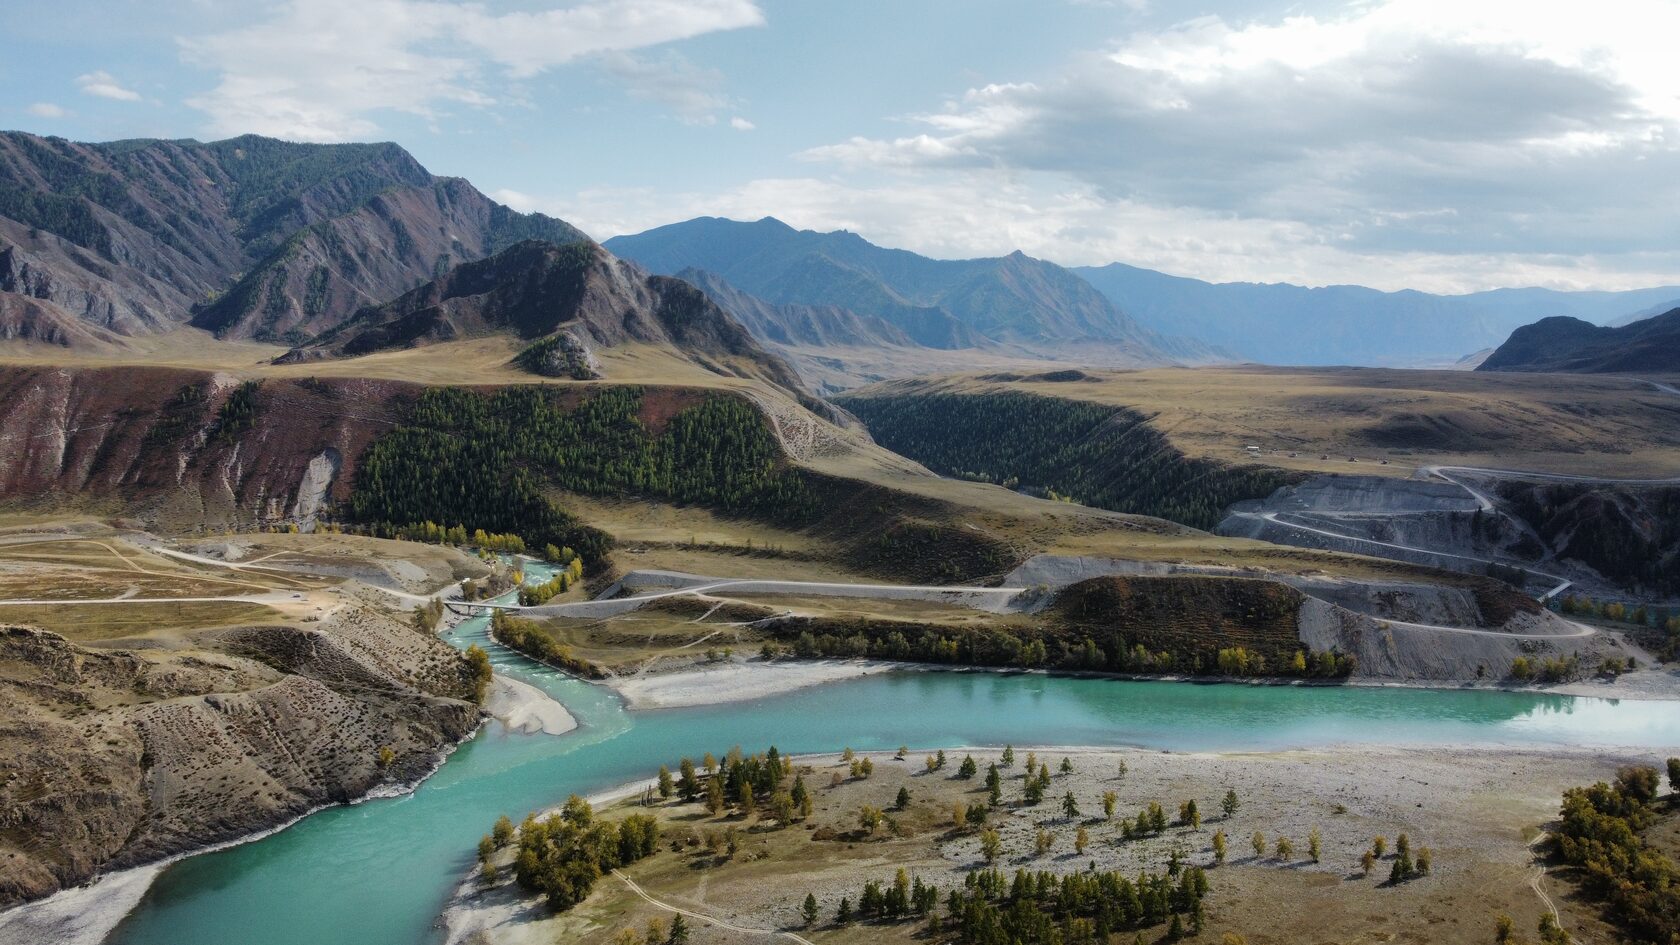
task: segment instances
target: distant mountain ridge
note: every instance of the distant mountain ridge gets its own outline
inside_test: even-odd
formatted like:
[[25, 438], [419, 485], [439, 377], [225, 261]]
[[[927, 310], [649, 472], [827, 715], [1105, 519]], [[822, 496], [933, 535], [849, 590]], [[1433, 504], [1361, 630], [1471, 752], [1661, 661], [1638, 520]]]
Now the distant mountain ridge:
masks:
[[876, 316], [860, 315], [848, 309], [832, 305], [773, 304], [741, 290], [714, 273], [690, 267], [677, 272], [676, 277], [698, 288], [745, 327], [759, 340], [784, 345], [841, 346], [886, 346], [917, 347], [918, 343], [898, 327]]
[[1197, 341], [1165, 336], [1142, 326], [1078, 276], [1057, 265], [1016, 252], [1006, 257], [940, 261], [903, 250], [879, 247], [852, 233], [799, 230], [771, 217], [752, 222], [703, 217], [605, 241], [607, 248], [656, 272], [673, 274], [690, 267], [711, 272], [742, 290], [777, 305], [834, 306], [888, 322], [925, 347], [970, 347], [974, 336], [996, 342], [1024, 344], [1066, 344], [1095, 339], [1122, 345], [1142, 361], [1210, 359], [1217, 354]]
[[1212, 283], [1117, 263], [1099, 267], [1075, 267], [1071, 269], [1152, 330], [1194, 336], [1244, 359], [1283, 365], [1403, 365], [1454, 362], [1467, 352], [1494, 347], [1518, 327], [1545, 315], [1568, 315], [1598, 323], [1611, 321], [1634, 311], [1680, 298], [1680, 287], [1670, 286], [1621, 292], [1565, 292], [1535, 288], [1500, 289], [1466, 295], [1444, 296], [1409, 290], [1386, 292], [1354, 285], [1313, 288], [1288, 284]]
[[1519, 328], [1476, 369], [1482, 371], [1515, 371], [1592, 373], [1637, 372], [1680, 373], [1680, 307], [1667, 313], [1619, 327], [1601, 327], [1572, 317], [1550, 317]]
[[562, 221], [536, 214], [520, 214], [495, 203], [462, 180], [435, 177], [397, 144], [298, 144], [250, 135], [209, 143], [187, 140], [139, 140], [86, 144], [16, 132], [0, 132], [0, 335], [68, 345], [93, 344], [170, 330], [189, 320], [224, 336], [298, 342], [328, 328], [363, 305], [386, 301], [460, 262], [484, 257], [528, 236], [571, 243], [584, 235]]

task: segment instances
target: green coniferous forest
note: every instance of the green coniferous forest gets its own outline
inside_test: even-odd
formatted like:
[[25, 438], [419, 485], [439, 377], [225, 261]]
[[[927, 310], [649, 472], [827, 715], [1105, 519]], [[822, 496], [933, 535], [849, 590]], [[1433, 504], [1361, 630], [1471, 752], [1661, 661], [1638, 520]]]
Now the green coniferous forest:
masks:
[[942, 474], [998, 484], [1120, 512], [1160, 517], [1201, 529], [1213, 528], [1230, 505], [1243, 499], [1260, 498], [1298, 479], [1294, 473], [1254, 466], [1232, 467], [1212, 460], [1187, 458], [1134, 410], [1021, 393], [978, 394], [924, 394], [841, 398], [835, 401], [862, 419], [880, 445], [909, 457]]
[[427, 520], [520, 535], [530, 547], [552, 544], [574, 548], [591, 568], [602, 566], [611, 538], [565, 512], [548, 494], [557, 489], [592, 495], [655, 497], [788, 524], [801, 524], [814, 516], [816, 504], [801, 473], [783, 463], [782, 453], [758, 410], [736, 397], [712, 394], [677, 412], [657, 435], [638, 418], [643, 392], [635, 387], [607, 387], [573, 407], [555, 387], [523, 386], [484, 392], [458, 388], [429, 388], [410, 406], [406, 422], [372, 442], [359, 463], [350, 503], [350, 517], [385, 532]]

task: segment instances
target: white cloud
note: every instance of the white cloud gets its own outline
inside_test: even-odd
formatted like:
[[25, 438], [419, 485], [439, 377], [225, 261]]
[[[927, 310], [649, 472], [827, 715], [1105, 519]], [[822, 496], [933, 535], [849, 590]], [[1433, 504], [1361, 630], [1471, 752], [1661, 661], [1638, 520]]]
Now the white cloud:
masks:
[[716, 70], [696, 67], [678, 53], [670, 52], [658, 57], [640, 57], [624, 52], [611, 52], [600, 56], [604, 69], [622, 83], [633, 97], [658, 103], [670, 109], [679, 120], [689, 124], [709, 125], [716, 122], [716, 112], [730, 106], [730, 100], [721, 91], [724, 81], [722, 73]]
[[870, 184], [856, 184], [831, 178], [772, 178], [755, 180], [718, 193], [669, 193], [647, 188], [594, 189], [555, 199], [497, 190], [495, 197], [519, 209], [538, 210], [567, 220], [599, 240], [705, 214], [747, 220], [773, 216], [800, 228], [853, 231], [880, 245], [904, 248], [941, 259], [1001, 255], [1017, 250], [1066, 265], [1099, 265], [1116, 260], [1214, 281], [1296, 282], [1312, 285], [1355, 283], [1391, 290], [1406, 288], [1449, 293], [1516, 285], [1538, 285], [1561, 289], [1641, 287], [1672, 282], [1680, 267], [1680, 244], [1657, 250], [1598, 255], [1504, 252], [1473, 254], [1416, 250], [1370, 253], [1295, 220], [1251, 218], [1108, 198], [1089, 185], [1070, 185], [1053, 176], [987, 171], [934, 173]]
[[730, 127], [738, 131], [751, 131], [756, 129], [756, 125], [752, 121], [740, 116], [734, 116], [729, 120]]
[[[1220, 234], [1279, 226], [1296, 237], [1273, 236], [1281, 258], [1272, 278], [1339, 279], [1363, 271], [1393, 285], [1393, 274], [1360, 258], [1400, 259], [1404, 271], [1434, 259], [1436, 283], [1592, 280], [1591, 266], [1604, 267], [1608, 282], [1661, 260], [1671, 281], [1680, 225], [1670, 210], [1680, 199], [1680, 70], [1673, 69], [1669, 38], [1680, 33], [1680, 4], [1669, 0], [1605, 0], [1591, 5], [1521, 4], [1488, 0], [1367, 0], [1330, 15], [1292, 15], [1250, 24], [1203, 17], [1163, 30], [1137, 33], [1072, 60], [1060, 73], [1033, 81], [983, 85], [911, 120], [924, 130], [893, 139], [855, 138], [806, 151], [808, 160], [923, 179], [932, 174], [1044, 174], [1123, 217], [1145, 206], [1179, 214], [1175, 230]], [[1199, 273], [1243, 268], [1211, 258], [1190, 269]]]
[[545, 10], [496, 13], [481, 5], [440, 0], [285, 0], [269, 19], [250, 27], [179, 41], [186, 59], [219, 71], [218, 85], [188, 102], [209, 114], [212, 132], [220, 134], [255, 132], [311, 141], [343, 140], [377, 134], [377, 113], [387, 109], [431, 118], [449, 106], [487, 107], [496, 103], [506, 85], [589, 55], [621, 53], [708, 33], [763, 24], [763, 16], [753, 0], [584, 0]]
[[531, 196], [518, 190], [503, 188], [491, 192], [490, 196], [495, 200], [517, 211], [527, 213], [538, 210], [537, 201]]
[[31, 116], [53, 119], [64, 117], [66, 113], [65, 109], [56, 104], [47, 102], [37, 102], [28, 106], [26, 110]]
[[78, 88], [86, 94], [118, 101], [138, 101], [141, 97], [138, 93], [123, 86], [116, 78], [106, 71], [101, 70], [81, 75], [75, 80]]

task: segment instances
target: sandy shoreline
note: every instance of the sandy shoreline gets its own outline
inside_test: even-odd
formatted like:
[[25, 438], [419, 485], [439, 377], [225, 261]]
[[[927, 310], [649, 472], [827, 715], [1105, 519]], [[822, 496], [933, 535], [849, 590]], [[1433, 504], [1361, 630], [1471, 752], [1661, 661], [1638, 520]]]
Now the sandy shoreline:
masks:
[[823, 684], [891, 672], [943, 672], [1036, 675], [1113, 680], [1210, 683], [1217, 682], [1241, 685], [1430, 689], [1444, 691], [1488, 691], [1650, 701], [1680, 701], [1680, 671], [1648, 670], [1625, 674], [1615, 680], [1588, 679], [1565, 684], [1520, 686], [1494, 682], [1364, 679], [1326, 681], [1288, 678], [1239, 678], [1147, 675], [865, 660], [774, 661], [741, 660], [603, 680], [599, 683], [617, 691], [631, 710], [688, 707], [750, 701]]
[[493, 678], [482, 708], [511, 731], [528, 734], [562, 735], [579, 727], [577, 721], [562, 704], [537, 687], [498, 673]]
[[630, 709], [651, 709], [702, 706], [753, 700], [831, 682], [915, 668], [914, 664], [858, 660], [823, 660], [819, 661], [727, 662], [701, 665], [684, 669], [608, 679], [601, 683], [618, 692]]

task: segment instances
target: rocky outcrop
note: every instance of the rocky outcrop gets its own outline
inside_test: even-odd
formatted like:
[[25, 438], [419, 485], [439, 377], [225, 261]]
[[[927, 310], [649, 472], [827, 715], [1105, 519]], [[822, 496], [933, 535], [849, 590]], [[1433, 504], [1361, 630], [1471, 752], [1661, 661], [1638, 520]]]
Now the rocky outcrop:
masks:
[[540, 376], [578, 380], [593, 380], [601, 378], [601, 365], [592, 348], [570, 329], [563, 329], [548, 338], [540, 340], [523, 350], [516, 360], [522, 367]]
[[0, 751], [9, 761], [0, 783], [0, 907], [40, 897], [106, 870], [131, 866], [278, 826], [322, 805], [347, 802], [385, 784], [413, 782], [433, 770], [442, 752], [474, 731], [479, 717], [466, 662], [452, 647], [360, 605], [307, 630], [285, 627], [248, 628], [204, 634], [191, 649], [131, 651], [90, 649], [43, 630], [0, 627]]
[[304, 531], [312, 531], [327, 494], [342, 464], [342, 458], [336, 449], [329, 447], [308, 462], [288, 517]]

